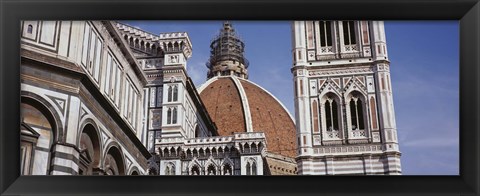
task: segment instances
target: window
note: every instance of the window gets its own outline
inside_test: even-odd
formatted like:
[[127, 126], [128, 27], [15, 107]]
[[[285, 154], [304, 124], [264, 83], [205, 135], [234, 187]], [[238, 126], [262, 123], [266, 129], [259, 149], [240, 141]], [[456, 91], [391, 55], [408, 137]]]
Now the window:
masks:
[[107, 56], [107, 62], [106, 66], [107, 66], [105, 70], [105, 75], [106, 75], [105, 79], [104, 92], [108, 95], [110, 94], [109, 89], [110, 91], [110, 81], [109, 81], [111, 73], [110, 74], [112, 63], [112, 58], [110, 54], [110, 52]]
[[93, 72], [95, 80], [98, 82], [99, 78], [99, 71], [101, 59], [102, 43], [100, 39], [97, 39], [95, 59], [94, 68]]
[[27, 32], [28, 34], [32, 34], [33, 30], [33, 27], [30, 23], [27, 28]]
[[168, 93], [167, 98], [168, 96], [168, 102], [171, 102], [172, 100], [172, 93], [173, 91], [172, 86], [169, 86], [168, 89]]
[[344, 45], [352, 45], [356, 44], [355, 34], [355, 30], [354, 21], [343, 21], [343, 31], [344, 41]]
[[178, 101], [178, 87], [176, 84], [173, 88], [173, 101]]
[[363, 114], [362, 103], [361, 99], [357, 98], [358, 97], [353, 97], [350, 102], [349, 105], [350, 105], [351, 123], [351, 129], [354, 130], [362, 130], [364, 129]]
[[175, 108], [177, 107], [173, 108], [172, 120], [172, 124], [176, 124], [177, 122], [177, 108]]
[[377, 124], [377, 114], [375, 105], [375, 101], [374, 97], [371, 97], [370, 100], [370, 108], [372, 119], [372, 127], [375, 131], [376, 130], [378, 129]]
[[167, 113], [167, 124], [176, 124], [177, 122], [177, 108], [175, 107], [173, 108], [168, 108]]
[[225, 164], [223, 168], [224, 168], [223, 171], [224, 169], [223, 174], [226, 175], [232, 175], [232, 169], [230, 165], [229, 164]]
[[337, 107], [338, 109], [337, 102], [333, 99], [327, 99], [327, 101], [325, 103], [326, 124], [327, 131], [337, 131], [339, 130], [338, 125], [338, 114]]
[[330, 21], [320, 21], [320, 43], [321, 47], [332, 46], [331, 23]]
[[255, 161], [252, 159], [248, 160], [248, 161], [246, 165], [246, 175], [257, 175], [257, 167]]
[[82, 59], [81, 61], [84, 66], [85, 68], [87, 64], [87, 55], [89, 42], [90, 36], [90, 25], [87, 23], [86, 22], [84, 31], [83, 44]]
[[216, 175], [216, 170], [214, 165], [210, 164], [207, 169], [208, 171], [208, 175]]
[[193, 175], [200, 175], [200, 170], [198, 166], [196, 165], [194, 165], [191, 169], [190, 174]]
[[171, 85], [168, 87], [168, 91], [167, 98], [168, 102], [177, 101], [178, 101], [178, 85]]
[[172, 163], [167, 163], [166, 167], [165, 168], [165, 175], [175, 175], [175, 165]]

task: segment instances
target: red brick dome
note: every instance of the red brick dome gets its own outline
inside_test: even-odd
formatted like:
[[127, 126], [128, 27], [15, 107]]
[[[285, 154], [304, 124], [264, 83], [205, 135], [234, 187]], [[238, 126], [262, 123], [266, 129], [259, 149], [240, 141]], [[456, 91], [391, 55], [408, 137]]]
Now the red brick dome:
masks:
[[218, 76], [210, 79], [199, 88], [200, 96], [210, 116], [217, 126], [219, 135], [224, 136], [231, 135], [235, 132], [264, 132], [267, 140], [267, 152], [283, 155], [294, 158], [296, 155], [296, 134], [294, 121], [284, 106], [270, 93], [256, 84], [248, 80], [233, 76]]

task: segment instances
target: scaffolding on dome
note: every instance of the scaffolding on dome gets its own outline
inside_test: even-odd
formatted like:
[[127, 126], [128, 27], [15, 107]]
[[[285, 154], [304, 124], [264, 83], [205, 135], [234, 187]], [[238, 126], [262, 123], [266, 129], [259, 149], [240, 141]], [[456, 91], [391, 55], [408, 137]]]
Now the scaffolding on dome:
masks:
[[244, 56], [244, 51], [245, 45], [241, 39], [236, 35], [235, 31], [232, 26], [229, 22], [224, 22], [223, 27], [218, 35], [211, 41], [210, 48], [210, 54], [211, 52], [210, 58], [206, 64], [207, 68], [211, 69], [217, 62], [228, 60], [239, 62], [245, 66], [245, 68], [248, 68], [249, 64], [248, 60]]

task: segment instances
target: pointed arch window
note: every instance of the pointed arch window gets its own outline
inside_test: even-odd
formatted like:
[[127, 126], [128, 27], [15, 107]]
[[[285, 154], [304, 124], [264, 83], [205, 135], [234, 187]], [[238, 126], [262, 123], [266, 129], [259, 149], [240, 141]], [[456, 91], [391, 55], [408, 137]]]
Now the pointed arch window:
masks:
[[337, 102], [333, 99], [327, 99], [327, 101], [325, 103], [325, 107], [326, 121], [326, 125], [327, 131], [337, 131], [339, 130], [338, 121], [338, 107]]
[[354, 23], [355, 25], [354, 21], [344, 21], [342, 22], [343, 26], [343, 31], [344, 41], [344, 45], [352, 45], [356, 44], [355, 28]]
[[175, 175], [175, 167], [173, 163], [168, 163], [165, 168], [165, 175]]
[[231, 168], [230, 164], [226, 163], [228, 164], [225, 164], [223, 168], [224, 168], [223, 174], [226, 175], [232, 175], [232, 166]]
[[178, 101], [178, 86], [176, 85], [172, 85], [168, 87], [168, 93], [167, 97], [168, 102], [177, 101]]
[[172, 114], [173, 112], [172, 117], [172, 124], [176, 124], [177, 122], [177, 108], [175, 108], [177, 107], [173, 108], [173, 111]]
[[172, 117], [172, 109], [170, 108], [168, 108], [167, 113], [167, 124], [171, 124], [172, 122], [171, 115]]
[[196, 165], [194, 165], [191, 170], [190, 173], [192, 175], [200, 175], [200, 170], [198, 166]]
[[257, 167], [255, 162], [253, 162], [252, 165], [252, 175], [257, 175]]
[[178, 87], [176, 84], [173, 88], [173, 101], [178, 101]]
[[251, 175], [251, 167], [250, 162], [247, 162], [246, 169], [246, 175]]
[[168, 102], [171, 102], [172, 100], [172, 93], [173, 91], [172, 86], [169, 86], [168, 89], [168, 93], [167, 98], [168, 96]]
[[27, 32], [28, 34], [32, 34], [33, 30], [33, 27], [30, 23], [27, 28]]
[[351, 126], [352, 130], [362, 130], [364, 129], [363, 114], [363, 110], [362, 103], [361, 99], [357, 98], [358, 97], [353, 97], [350, 102], [349, 104], [350, 108], [351, 122]]

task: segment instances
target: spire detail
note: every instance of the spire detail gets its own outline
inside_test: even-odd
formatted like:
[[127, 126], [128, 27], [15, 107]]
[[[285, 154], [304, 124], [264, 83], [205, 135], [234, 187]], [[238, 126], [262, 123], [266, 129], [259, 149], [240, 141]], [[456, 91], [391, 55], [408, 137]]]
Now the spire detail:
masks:
[[244, 51], [245, 45], [243, 41], [237, 35], [233, 26], [229, 21], [225, 21], [219, 33], [211, 42], [210, 47], [211, 51], [210, 57], [206, 65], [209, 70], [207, 74], [207, 78], [209, 79], [216, 76], [230, 76], [230, 75], [248, 79], [248, 74], [247, 69], [249, 65], [248, 60], [244, 56]]

